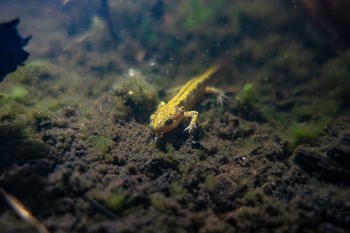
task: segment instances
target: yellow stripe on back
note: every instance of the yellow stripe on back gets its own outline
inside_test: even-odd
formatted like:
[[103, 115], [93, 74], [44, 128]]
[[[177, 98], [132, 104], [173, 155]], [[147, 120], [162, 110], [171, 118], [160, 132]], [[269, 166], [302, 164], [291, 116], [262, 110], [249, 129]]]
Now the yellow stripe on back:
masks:
[[198, 76], [193, 78], [184, 85], [174, 97], [170, 100], [168, 104], [173, 104], [185, 101], [188, 98], [193, 97], [189, 95], [201, 95], [204, 93], [196, 93], [196, 91], [202, 92], [204, 90], [197, 90], [199, 85], [203, 85], [203, 87], [212, 76], [211, 75], [219, 69], [219, 65], [215, 65], [206, 70], [206, 72]]

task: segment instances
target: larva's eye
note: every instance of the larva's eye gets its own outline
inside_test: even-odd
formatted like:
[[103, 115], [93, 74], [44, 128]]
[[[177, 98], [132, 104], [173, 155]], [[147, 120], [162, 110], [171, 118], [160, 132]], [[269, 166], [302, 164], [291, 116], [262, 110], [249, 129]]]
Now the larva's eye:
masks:
[[165, 125], [168, 126], [172, 124], [173, 122], [174, 121], [170, 118], [165, 121]]

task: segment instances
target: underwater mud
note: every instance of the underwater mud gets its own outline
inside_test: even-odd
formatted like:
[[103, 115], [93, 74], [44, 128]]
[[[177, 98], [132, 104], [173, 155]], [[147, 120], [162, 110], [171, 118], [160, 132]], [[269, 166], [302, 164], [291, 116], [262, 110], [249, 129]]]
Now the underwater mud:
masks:
[[[199, 1], [195, 0], [170, 2], [160, 1], [83, 1], [34, 1], [13, 1], [0, 4], [5, 13], [0, 18], [3, 22], [14, 16], [22, 18], [19, 31], [34, 36], [26, 49], [31, 55], [24, 66], [7, 76], [0, 84], [0, 186], [15, 197], [51, 232], [297, 232], [349, 232], [350, 226], [350, 154], [349, 82], [350, 52], [331, 45], [332, 41], [322, 36], [324, 32], [306, 14], [305, 8], [291, 1]], [[186, 119], [176, 128], [156, 141], [149, 127], [149, 118], [161, 100], [168, 101], [178, 87], [213, 64], [221, 64], [221, 69], [213, 79], [213, 85], [223, 89], [228, 97], [223, 106], [217, 106], [215, 96], [204, 96], [193, 108], [200, 113], [197, 128], [191, 135], [183, 131], [190, 122]], [[0, 232], [36, 232], [34, 226], [21, 219], [4, 199], [0, 198]]]

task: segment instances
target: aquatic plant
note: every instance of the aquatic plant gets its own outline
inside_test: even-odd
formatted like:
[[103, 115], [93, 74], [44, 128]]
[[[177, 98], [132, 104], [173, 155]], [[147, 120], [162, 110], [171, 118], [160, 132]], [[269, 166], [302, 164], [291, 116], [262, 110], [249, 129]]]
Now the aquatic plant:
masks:
[[240, 103], [245, 104], [249, 104], [253, 103], [256, 98], [256, 89], [255, 91], [253, 87], [254, 87], [253, 83], [246, 83], [243, 87], [240, 93], [236, 96], [236, 100]]

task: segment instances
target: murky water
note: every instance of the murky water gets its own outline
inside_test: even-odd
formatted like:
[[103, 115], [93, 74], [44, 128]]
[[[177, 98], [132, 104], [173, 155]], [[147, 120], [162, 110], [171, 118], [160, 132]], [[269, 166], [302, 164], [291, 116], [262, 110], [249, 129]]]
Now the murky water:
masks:
[[[350, 23], [350, 3], [346, 1], [281, 1], [207, 0], [149, 1], [90, 0], [80, 1], [0, 0], [0, 192], [0, 232], [306, 232], [347, 232], [350, 227], [349, 183], [350, 163], [349, 157]], [[151, 114], [168, 126], [174, 124], [173, 130], [154, 133], [149, 126]], [[198, 81], [198, 87], [193, 80], [215, 65], [219, 69], [210, 75], [210, 82]], [[155, 114], [161, 101], [169, 102], [175, 95], [179, 101], [170, 102], [159, 115]], [[191, 116], [195, 122], [189, 133], [186, 127], [190, 125]], [[216, 94], [221, 95], [224, 104], [218, 104]], [[176, 119], [174, 111], [180, 111], [182, 115]]]

